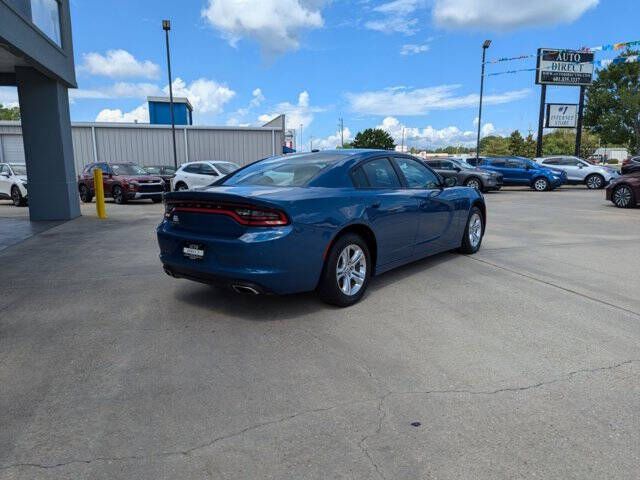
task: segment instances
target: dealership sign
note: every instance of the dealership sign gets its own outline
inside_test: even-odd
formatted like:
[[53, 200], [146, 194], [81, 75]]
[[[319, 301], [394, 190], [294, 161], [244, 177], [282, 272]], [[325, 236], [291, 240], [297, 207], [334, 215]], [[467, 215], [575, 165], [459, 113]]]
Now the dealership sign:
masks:
[[578, 104], [554, 104], [546, 104], [546, 128], [577, 128], [578, 108]]
[[557, 85], [578, 86], [591, 85], [594, 71], [594, 53], [582, 51], [553, 49], [545, 49], [543, 48], [538, 50], [537, 65], [537, 74], [536, 83], [540, 84]]

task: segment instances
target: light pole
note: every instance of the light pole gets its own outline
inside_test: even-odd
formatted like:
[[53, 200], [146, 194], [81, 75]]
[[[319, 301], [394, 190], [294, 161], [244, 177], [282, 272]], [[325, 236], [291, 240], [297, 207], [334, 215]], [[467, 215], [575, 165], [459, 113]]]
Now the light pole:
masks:
[[483, 94], [485, 71], [486, 50], [491, 46], [491, 40], [485, 40], [482, 46], [482, 59], [481, 76], [480, 93], [479, 104], [478, 125], [477, 138], [476, 153], [476, 157], [479, 161], [480, 146], [480, 142], [482, 122], [482, 110]]
[[175, 118], [173, 96], [172, 81], [171, 64], [170, 53], [169, 32], [171, 29], [171, 24], [170, 20], [163, 20], [162, 23], [163, 30], [165, 31], [166, 41], [167, 63], [169, 85], [170, 107], [170, 113], [172, 133], [173, 145], [174, 166], [177, 171], [178, 167], [176, 139], [175, 124]]

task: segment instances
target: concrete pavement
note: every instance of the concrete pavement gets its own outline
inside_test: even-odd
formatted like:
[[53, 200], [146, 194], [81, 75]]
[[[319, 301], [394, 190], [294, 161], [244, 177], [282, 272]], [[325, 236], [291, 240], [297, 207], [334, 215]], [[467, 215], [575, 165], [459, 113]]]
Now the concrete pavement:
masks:
[[603, 201], [603, 193], [567, 187], [555, 192], [537, 193], [517, 188], [488, 195], [489, 228], [482, 252], [474, 257], [444, 254], [378, 277], [364, 301], [346, 311], [325, 306], [311, 294], [288, 297], [246, 297], [166, 276], [159, 267], [153, 230], [162, 209], [151, 204], [108, 206], [109, 220], [101, 223], [90, 215], [55, 227], [1, 252], [0, 342], [0, 479], [147, 479], [206, 478], [495, 479], [499, 478], [616, 479], [636, 478], [640, 462], [640, 210], [618, 210]]

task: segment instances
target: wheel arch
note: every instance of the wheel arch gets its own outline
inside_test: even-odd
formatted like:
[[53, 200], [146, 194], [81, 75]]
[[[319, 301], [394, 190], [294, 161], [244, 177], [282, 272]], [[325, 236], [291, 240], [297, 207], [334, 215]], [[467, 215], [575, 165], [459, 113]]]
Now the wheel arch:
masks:
[[373, 265], [372, 270], [372, 276], [375, 275], [377, 265], [378, 243], [374, 232], [368, 225], [360, 223], [356, 224], [351, 224], [344, 227], [335, 234], [327, 246], [323, 256], [326, 260], [326, 257], [331, 248], [338, 239], [343, 236], [350, 233], [356, 234], [363, 238], [367, 244]]
[[487, 219], [487, 213], [486, 206], [485, 202], [480, 199], [476, 199], [471, 203], [471, 208], [476, 207], [480, 209], [483, 219], [484, 224], [483, 226], [486, 231]]

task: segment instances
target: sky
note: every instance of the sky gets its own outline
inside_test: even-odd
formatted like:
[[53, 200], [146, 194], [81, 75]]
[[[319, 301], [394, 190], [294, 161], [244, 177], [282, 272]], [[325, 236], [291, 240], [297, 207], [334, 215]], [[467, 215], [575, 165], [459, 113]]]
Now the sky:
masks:
[[[72, 121], [148, 121], [146, 96], [168, 93], [165, 45], [161, 22], [164, 17], [172, 20], [171, 43], [174, 95], [188, 97], [194, 107], [194, 123], [202, 125], [261, 125], [282, 112], [287, 115], [287, 127], [297, 129], [297, 140], [303, 139], [303, 148], [333, 148], [339, 144], [338, 120], [343, 117], [345, 141], [369, 126], [384, 128], [400, 143], [404, 128], [406, 145], [421, 148], [475, 144], [482, 47], [484, 39], [492, 39], [487, 59], [535, 54], [538, 47], [575, 48], [638, 40], [637, 22], [640, 6], [637, 0], [190, 0], [71, 0], [72, 18], [78, 89], [70, 92]], [[535, 84], [534, 71], [486, 77], [482, 133], [506, 135], [516, 128], [525, 134], [536, 129], [540, 89]], [[549, 87], [546, 101], [578, 102], [578, 89], [570, 87]], [[487, 65], [487, 73], [535, 67], [535, 58]], [[9, 104], [17, 102], [14, 88], [0, 88], [0, 103]], [[616, 52], [598, 52], [597, 59], [615, 58]]]

